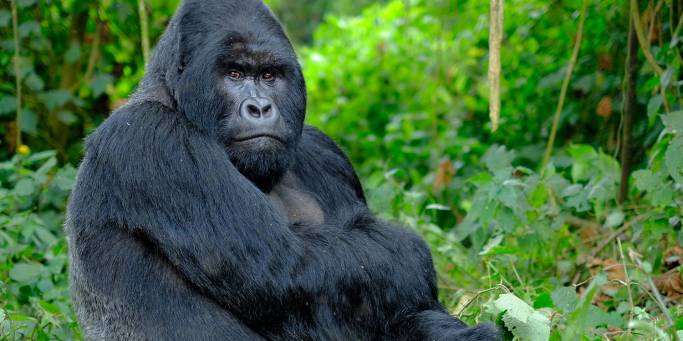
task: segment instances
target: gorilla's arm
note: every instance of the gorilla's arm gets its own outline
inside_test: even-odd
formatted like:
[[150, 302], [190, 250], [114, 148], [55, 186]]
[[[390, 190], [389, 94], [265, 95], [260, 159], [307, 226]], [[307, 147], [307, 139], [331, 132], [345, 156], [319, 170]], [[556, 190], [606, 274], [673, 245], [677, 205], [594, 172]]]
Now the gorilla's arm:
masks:
[[262, 192], [241, 175], [230, 162], [223, 147], [177, 114], [158, 104], [143, 103], [125, 108], [116, 113], [90, 137], [72, 201], [71, 225], [99, 228], [114, 224], [146, 241], [173, 265], [184, 278], [255, 328], [262, 327], [258, 322], [272, 321], [267, 327], [277, 330], [278, 321], [311, 319], [313, 306], [327, 306], [328, 315], [360, 326], [366, 321], [393, 320], [398, 313], [430, 309], [436, 302], [434, 274], [429, 251], [420, 238], [406, 231], [377, 222], [370, 214], [349, 210], [344, 216], [346, 228], [325, 225], [298, 230], [290, 229]]
[[[296, 160], [292, 168], [297, 177], [302, 180], [304, 186], [315, 195], [329, 215], [335, 215], [334, 211], [342, 207], [347, 207], [355, 205], [366, 207], [365, 195], [355, 170], [347, 156], [330, 137], [314, 127], [306, 126], [303, 132], [302, 140], [297, 151]], [[438, 303], [426, 310], [415, 312], [407, 312], [388, 324], [388, 332], [394, 340], [498, 340], [497, 332], [491, 325], [481, 325], [470, 329], [462, 322], [452, 317]], [[437, 286], [433, 281], [432, 285]]]

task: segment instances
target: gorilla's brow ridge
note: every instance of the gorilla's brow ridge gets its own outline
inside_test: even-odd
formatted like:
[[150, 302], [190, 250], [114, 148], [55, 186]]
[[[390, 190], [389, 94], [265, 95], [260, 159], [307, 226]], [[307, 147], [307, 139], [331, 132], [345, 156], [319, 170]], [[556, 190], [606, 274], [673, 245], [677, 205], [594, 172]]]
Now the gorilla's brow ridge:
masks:
[[236, 45], [226, 46], [224, 52], [219, 55], [218, 65], [224, 69], [238, 69], [248, 71], [257, 70], [272, 69], [282, 71], [288, 70], [288, 65], [291, 64], [291, 58], [274, 53], [271, 49], [252, 45], [254, 44]]

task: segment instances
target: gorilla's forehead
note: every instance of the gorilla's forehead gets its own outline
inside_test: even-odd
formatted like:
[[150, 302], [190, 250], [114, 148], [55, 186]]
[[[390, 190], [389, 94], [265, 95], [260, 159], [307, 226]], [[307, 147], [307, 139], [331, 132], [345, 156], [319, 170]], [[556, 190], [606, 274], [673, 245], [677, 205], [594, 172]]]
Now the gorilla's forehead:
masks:
[[251, 50], [254, 54], [260, 51], [268, 51], [276, 57], [290, 58], [295, 55], [292, 46], [278, 21], [261, 1], [253, 0], [186, 0], [180, 12], [179, 17], [181, 34], [187, 37], [196, 36], [197, 42], [201, 41], [205, 44], [214, 44], [219, 41], [220, 48], [240, 49], [244, 51]]
[[272, 64], [274, 65], [290, 63], [294, 55], [289, 44], [286, 40], [273, 38], [273, 35], [264, 35], [259, 32], [247, 31], [229, 31], [224, 34], [224, 38], [221, 44], [226, 52], [222, 56], [229, 59], [234, 62], [244, 64]]

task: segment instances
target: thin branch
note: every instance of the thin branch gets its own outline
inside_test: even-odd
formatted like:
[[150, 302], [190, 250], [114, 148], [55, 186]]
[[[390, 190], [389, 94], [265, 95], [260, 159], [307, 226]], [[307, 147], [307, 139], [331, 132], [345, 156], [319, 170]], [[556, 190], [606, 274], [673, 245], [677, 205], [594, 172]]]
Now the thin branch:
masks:
[[16, 0], [10, 0], [11, 6], [15, 53], [14, 58], [14, 67], [16, 86], [16, 136], [15, 149], [20, 147], [22, 144], [22, 135], [21, 131], [22, 113], [21, 109], [22, 107], [22, 82], [21, 77], [20, 54], [20, 40], [18, 26], [18, 17]]
[[[659, 2], [657, 3], [652, 11], [650, 23], [650, 26], [648, 30], [650, 39], [654, 35], [654, 31], [657, 25], [657, 17], [664, 4], [664, 0], [659, 0]], [[661, 37], [661, 33], [659, 36]]]
[[640, 259], [640, 255], [636, 252], [632, 250], [629, 250], [629, 256], [634, 263], [644, 276], [646, 280], [649, 287], [650, 291], [653, 295], [658, 306], [664, 315], [667, 321], [668, 327], [672, 327], [674, 324], [672, 317], [668, 310], [664, 301], [652, 278], [644, 268], [642, 263]]
[[645, 36], [644, 28], [643, 27], [639, 12], [638, 4], [637, 0], [630, 0], [630, 12], [632, 20], [638, 41], [645, 56], [648, 62], [656, 73], [660, 76], [665, 72], [657, 63], [649, 48], [649, 43]]
[[87, 67], [83, 77], [75, 84], [71, 87], [70, 91], [75, 91], [84, 83], [89, 81], [93, 77], [95, 70], [96, 65], [99, 58], [100, 48], [102, 36], [103, 25], [98, 18], [96, 25], [96, 30], [93, 42], [89, 56]]
[[[623, 270], [625, 275], [625, 285], [627, 289], [628, 296], [630, 309], [629, 310], [629, 321], [632, 321], [634, 317], [634, 312], [635, 306], [632, 292], [631, 287], [631, 282], [630, 278], [626, 264], [626, 259], [624, 255], [623, 248], [620, 240], [616, 239], [617, 244], [619, 249], [620, 256], [622, 261]], [[632, 333], [630, 324], [628, 327], [628, 334]]]
[[501, 110], [501, 93], [500, 89], [501, 71], [501, 49], [503, 33], [504, 9], [503, 0], [490, 0], [490, 11], [491, 19], [489, 43], [489, 70], [488, 77], [490, 89], [490, 116], [492, 124], [492, 129], [495, 133], [499, 127]]
[[633, 138], [633, 124], [636, 114], [637, 96], [636, 92], [638, 69], [637, 52], [638, 54], [638, 43], [636, 37], [635, 26], [632, 21], [630, 27], [628, 37], [628, 49], [626, 61], [626, 91], [624, 95], [625, 99], [625, 106], [622, 119], [623, 121], [621, 135], [621, 170], [620, 187], [618, 197], [619, 204], [623, 204], [628, 199], [629, 185], [629, 180], [632, 166]]
[[94, 39], [85, 73], [83, 78], [85, 82], [86, 81], [90, 80], [93, 76], [95, 69], [96, 64], [98, 60], [99, 54], [99, 49], [101, 44], [103, 25], [98, 19], [97, 26]]
[[148, 64], [150, 53], [149, 24], [148, 14], [147, 13], [147, 9], [144, 0], [138, 0], [139, 14], [140, 18], [141, 34], [142, 45], [143, 55], [143, 59], [146, 66]]
[[566, 219], [566, 223], [572, 226], [580, 228], [587, 228], [591, 229], [598, 230], [602, 229], [603, 227], [601, 224], [591, 221], [583, 219], [573, 216], [568, 216]]
[[575, 43], [571, 58], [567, 69], [563, 83], [559, 100], [553, 121], [549, 138], [541, 167], [542, 171], [543, 172], [552, 155], [553, 150], [556, 137], [559, 126], [561, 114], [563, 109], [566, 98], [566, 96], [572, 76], [579, 54], [582, 41], [585, 21], [587, 14], [588, 0], [584, 0], [583, 3], [580, 16], [581, 16], [575, 40]]

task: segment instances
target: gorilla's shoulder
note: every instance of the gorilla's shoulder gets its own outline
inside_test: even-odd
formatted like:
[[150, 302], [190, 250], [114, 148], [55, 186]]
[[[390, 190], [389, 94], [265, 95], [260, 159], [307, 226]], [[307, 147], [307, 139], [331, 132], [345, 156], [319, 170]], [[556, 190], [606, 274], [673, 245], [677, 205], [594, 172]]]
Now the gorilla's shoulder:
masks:
[[86, 155], [95, 153], [101, 156], [123, 153], [131, 153], [135, 151], [143, 151], [143, 147], [164, 143], [168, 143], [173, 139], [177, 140], [183, 135], [187, 135], [187, 129], [190, 125], [185, 118], [161, 103], [152, 101], [129, 103], [118, 109], [86, 139]]
[[328, 176], [339, 179], [344, 184], [349, 185], [355, 194], [355, 198], [364, 204], [366, 203], [365, 194], [357, 174], [349, 158], [342, 150], [333, 139], [315, 127], [306, 125], [303, 130], [301, 143], [300, 141], [298, 151], [296, 154], [295, 172], [304, 178], [316, 178], [320, 176], [314, 172], [322, 171]]
[[304, 148], [313, 149], [316, 153], [323, 152], [333, 152], [336, 156], [341, 158], [348, 162], [348, 158], [346, 156], [334, 140], [319, 129], [313, 126], [305, 125], [303, 129], [302, 138], [300, 145]]

